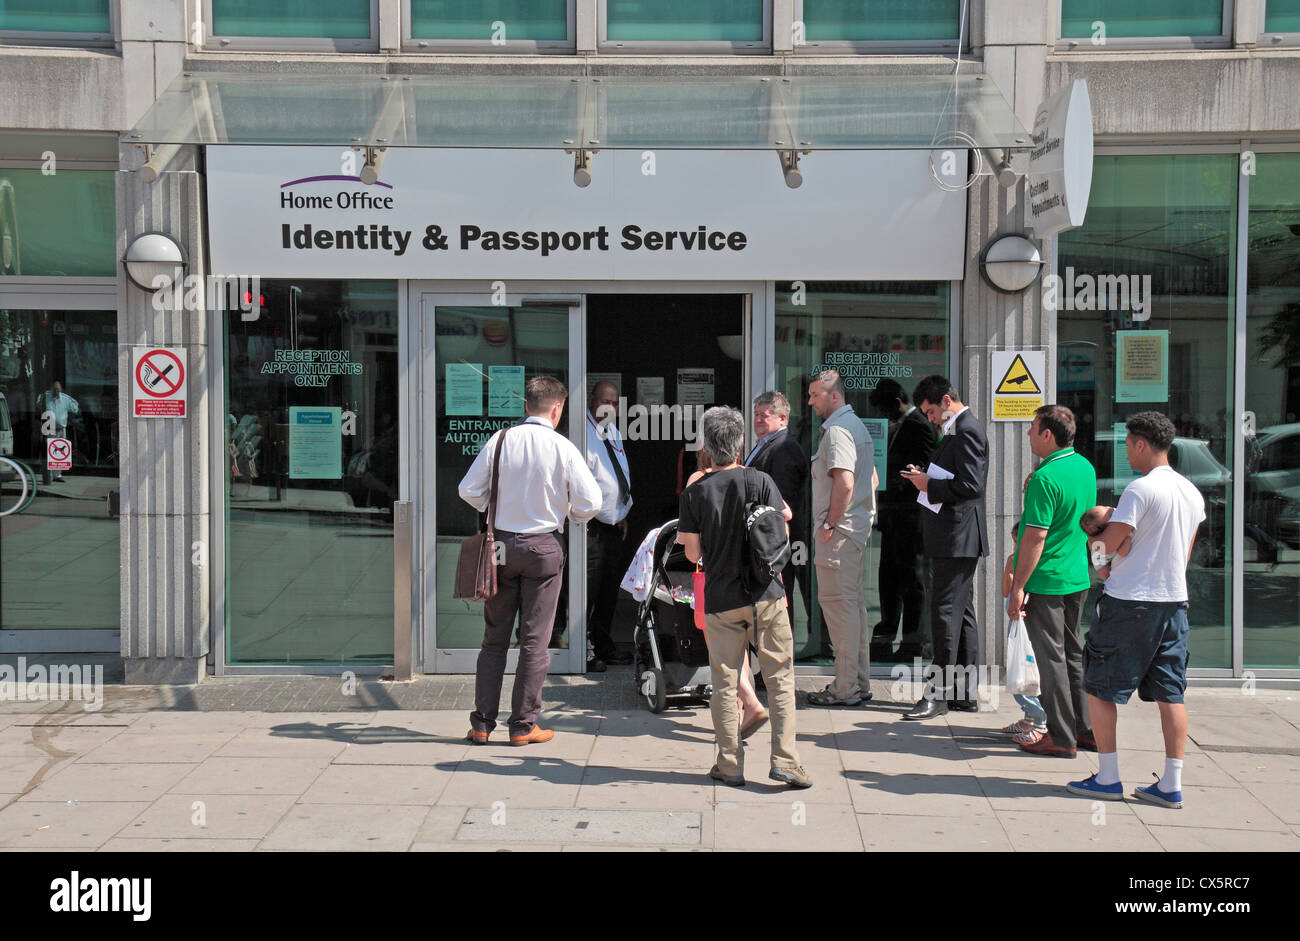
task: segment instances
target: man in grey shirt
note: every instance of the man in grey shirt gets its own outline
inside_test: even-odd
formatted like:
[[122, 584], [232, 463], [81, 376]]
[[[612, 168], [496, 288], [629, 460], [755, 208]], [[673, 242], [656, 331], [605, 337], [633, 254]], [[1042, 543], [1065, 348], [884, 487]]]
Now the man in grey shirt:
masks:
[[854, 706], [871, 699], [869, 650], [870, 628], [862, 592], [866, 541], [870, 534], [877, 481], [874, 465], [874, 446], [866, 427], [844, 400], [844, 383], [836, 370], [823, 370], [813, 377], [809, 386], [809, 404], [822, 420], [821, 438], [811, 466], [813, 530], [818, 602], [835, 651], [835, 678], [825, 690], [808, 695], [808, 703], [819, 706]]

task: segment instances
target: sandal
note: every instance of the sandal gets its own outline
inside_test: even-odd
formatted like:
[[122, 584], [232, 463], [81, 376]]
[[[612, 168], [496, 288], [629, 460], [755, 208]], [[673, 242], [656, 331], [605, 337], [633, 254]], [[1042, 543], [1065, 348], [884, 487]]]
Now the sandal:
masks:
[[742, 740], [747, 740], [752, 734], [760, 729], [769, 722], [769, 712], [763, 711], [756, 715], [748, 722], [741, 725], [740, 730], [740, 736]]
[[1019, 745], [1033, 745], [1044, 739], [1047, 735], [1046, 731], [1040, 730], [1036, 728], [1032, 728], [1027, 731], [1014, 735], [1013, 740]]
[[999, 729], [1002, 733], [1013, 734], [1018, 734], [1030, 731], [1035, 725], [1034, 721], [1027, 718], [1023, 718]]

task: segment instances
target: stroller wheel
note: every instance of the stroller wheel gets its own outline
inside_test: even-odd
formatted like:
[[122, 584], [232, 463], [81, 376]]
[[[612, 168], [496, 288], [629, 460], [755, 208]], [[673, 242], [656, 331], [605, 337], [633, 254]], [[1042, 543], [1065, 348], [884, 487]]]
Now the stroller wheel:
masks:
[[640, 691], [645, 698], [651, 712], [655, 714], [662, 713], [666, 707], [666, 687], [663, 673], [659, 668], [649, 667], [640, 674]]

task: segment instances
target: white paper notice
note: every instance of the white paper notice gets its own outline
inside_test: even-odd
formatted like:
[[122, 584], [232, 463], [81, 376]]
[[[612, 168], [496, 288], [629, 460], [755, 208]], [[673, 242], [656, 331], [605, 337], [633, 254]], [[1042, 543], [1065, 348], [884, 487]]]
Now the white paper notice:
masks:
[[[931, 479], [950, 480], [954, 478], [954, 474], [936, 464], [931, 463], [925, 472]], [[926, 492], [918, 492], [917, 502], [934, 513], [938, 513], [942, 507], [942, 503], [933, 503], [929, 500]]]

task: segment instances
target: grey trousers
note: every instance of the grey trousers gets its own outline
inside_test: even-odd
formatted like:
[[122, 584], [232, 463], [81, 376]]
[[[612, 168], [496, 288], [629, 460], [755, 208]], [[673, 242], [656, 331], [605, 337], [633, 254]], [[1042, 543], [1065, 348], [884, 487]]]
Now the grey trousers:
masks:
[[525, 735], [534, 727], [541, 710], [542, 690], [550, 660], [549, 645], [564, 571], [565, 548], [558, 533], [516, 534], [497, 531], [497, 540], [505, 545], [505, 564], [497, 568], [498, 588], [496, 595], [484, 603], [485, 633], [477, 663], [475, 695], [476, 709], [469, 717], [473, 730], [492, 732], [496, 722], [510, 639], [517, 617], [523, 617], [519, 635], [519, 654], [513, 689], [509, 729], [511, 735]]
[[1039, 700], [1046, 713], [1048, 730], [1054, 745], [1074, 749], [1078, 732], [1091, 732], [1083, 680], [1083, 645], [1078, 635], [1088, 589], [1064, 595], [1030, 594], [1025, 604], [1027, 632], [1039, 671], [1041, 688]]

